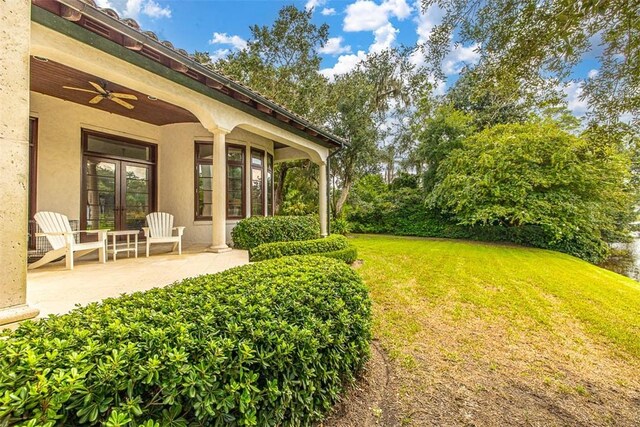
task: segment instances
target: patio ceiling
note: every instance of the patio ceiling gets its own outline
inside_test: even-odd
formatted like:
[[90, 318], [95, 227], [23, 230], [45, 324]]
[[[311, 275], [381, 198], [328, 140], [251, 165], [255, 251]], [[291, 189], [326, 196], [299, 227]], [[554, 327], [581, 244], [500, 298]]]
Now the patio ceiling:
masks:
[[44, 61], [31, 57], [31, 74], [30, 79], [32, 91], [40, 93], [94, 108], [156, 125], [164, 125], [174, 123], [198, 122], [197, 118], [190, 112], [182, 108], [158, 99], [154, 100], [148, 98], [154, 94], [146, 94], [133, 90], [110, 81], [106, 82], [109, 91], [135, 95], [137, 100], [124, 100], [135, 107], [130, 110], [108, 99], [104, 99], [96, 104], [88, 104], [95, 95], [90, 93], [62, 88], [64, 86], [75, 87], [90, 90], [94, 90], [89, 82], [95, 82], [99, 84], [105, 80], [98, 76], [92, 75], [49, 60]]

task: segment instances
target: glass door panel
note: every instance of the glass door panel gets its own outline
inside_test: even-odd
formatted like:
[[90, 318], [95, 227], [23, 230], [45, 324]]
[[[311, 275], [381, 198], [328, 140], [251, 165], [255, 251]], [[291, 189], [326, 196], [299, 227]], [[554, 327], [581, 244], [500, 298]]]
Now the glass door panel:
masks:
[[144, 226], [146, 215], [150, 213], [150, 196], [152, 189], [150, 175], [151, 177], [151, 167], [147, 165], [137, 165], [124, 163], [123, 166], [123, 201], [121, 205], [123, 223], [122, 224], [122, 229], [135, 230], [140, 229]]
[[118, 162], [91, 158], [87, 158], [85, 165], [86, 217], [86, 225], [87, 229], [110, 229], [112, 230], [117, 228], [117, 207], [116, 202], [117, 190]]

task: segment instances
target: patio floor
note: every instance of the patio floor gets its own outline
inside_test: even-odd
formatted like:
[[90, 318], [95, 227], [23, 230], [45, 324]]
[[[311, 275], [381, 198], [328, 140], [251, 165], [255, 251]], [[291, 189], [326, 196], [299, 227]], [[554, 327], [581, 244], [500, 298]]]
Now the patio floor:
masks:
[[194, 246], [183, 248], [182, 256], [166, 252], [169, 248], [156, 245], [148, 259], [144, 255], [144, 250], [140, 251], [141, 256], [128, 258], [120, 253], [116, 262], [112, 261], [111, 254], [105, 265], [88, 256], [75, 261], [74, 270], [66, 270], [64, 260], [56, 262], [28, 272], [27, 283], [27, 300], [29, 305], [40, 310], [40, 317], [45, 317], [50, 314], [60, 314], [70, 311], [77, 304], [85, 304], [126, 293], [165, 286], [178, 280], [203, 274], [214, 273], [248, 263], [248, 251], [237, 250], [219, 254], [205, 252], [206, 246]]

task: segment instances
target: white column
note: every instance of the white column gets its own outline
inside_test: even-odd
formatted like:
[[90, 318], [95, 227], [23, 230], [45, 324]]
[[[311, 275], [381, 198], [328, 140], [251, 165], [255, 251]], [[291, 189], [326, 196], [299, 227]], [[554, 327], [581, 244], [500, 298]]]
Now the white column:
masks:
[[328, 208], [327, 191], [328, 179], [326, 171], [326, 164], [322, 162], [319, 166], [319, 214], [321, 234], [324, 237], [328, 235], [328, 225], [327, 206]]
[[28, 195], [29, 143], [29, 73], [30, 13], [31, 1], [27, 0], [0, 1], [0, 92], [0, 169], [2, 173], [0, 180], [0, 269], [2, 273], [0, 280], [0, 325], [35, 317], [39, 311], [26, 306], [26, 291]]
[[231, 250], [226, 243], [226, 141], [226, 134], [230, 132], [219, 128], [212, 131], [214, 136], [213, 149], [212, 197], [212, 244], [208, 251], [217, 253], [226, 252]]

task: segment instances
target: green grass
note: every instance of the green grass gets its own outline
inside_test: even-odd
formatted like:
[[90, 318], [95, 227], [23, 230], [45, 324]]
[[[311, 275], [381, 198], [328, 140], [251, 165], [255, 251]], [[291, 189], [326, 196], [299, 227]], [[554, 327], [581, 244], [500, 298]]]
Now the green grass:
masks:
[[[640, 359], [640, 284], [630, 279], [595, 266], [570, 256], [550, 251], [502, 245], [450, 240], [435, 240], [380, 236], [358, 235], [353, 240], [364, 262], [359, 271], [368, 285], [374, 301], [375, 332], [393, 356], [408, 353], [412, 344], [422, 336], [425, 326], [420, 320], [422, 314], [443, 310], [443, 320], [464, 322], [473, 319], [483, 319], [493, 322], [503, 322], [511, 332], [540, 330], [548, 334], [567, 334], [567, 323], [574, 324], [592, 339], [634, 358]], [[448, 356], [455, 360], [459, 355], [453, 353]]]

